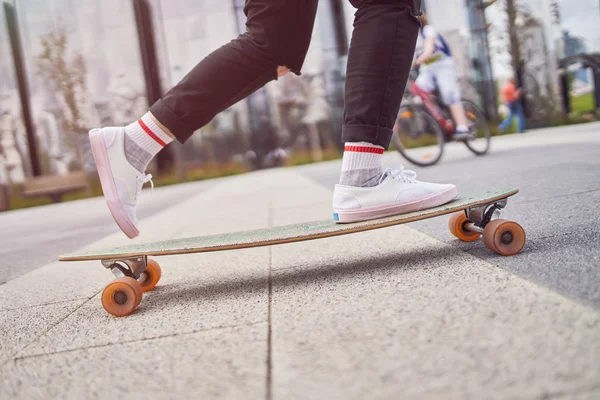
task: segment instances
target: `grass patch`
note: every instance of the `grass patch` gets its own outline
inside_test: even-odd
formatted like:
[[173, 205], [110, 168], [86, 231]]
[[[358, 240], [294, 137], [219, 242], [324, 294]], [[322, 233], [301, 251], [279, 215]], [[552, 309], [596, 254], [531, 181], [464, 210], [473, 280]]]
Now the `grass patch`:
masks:
[[[308, 150], [299, 150], [289, 154], [286, 164], [287, 167], [303, 165], [310, 164], [314, 162], [312, 158], [311, 152]], [[333, 146], [322, 150], [322, 161], [327, 161], [339, 159], [342, 157], [342, 151], [337, 148]]]
[[400, 141], [405, 149], [412, 149], [421, 147], [437, 145], [439, 144], [439, 140], [437, 136], [433, 135], [422, 134], [415, 138], [411, 137], [408, 135], [404, 135], [400, 137]]
[[[186, 177], [185, 182], [189, 182], [222, 177], [238, 175], [249, 171], [246, 165], [242, 163], [231, 162], [229, 163], [210, 163], [193, 168], [189, 168], [186, 173]], [[171, 179], [175, 181], [168, 184], [179, 183], [174, 175]]]
[[592, 92], [575, 97], [571, 97], [571, 108], [572, 112], [579, 113], [592, 111], [596, 109], [595, 103], [594, 96]]

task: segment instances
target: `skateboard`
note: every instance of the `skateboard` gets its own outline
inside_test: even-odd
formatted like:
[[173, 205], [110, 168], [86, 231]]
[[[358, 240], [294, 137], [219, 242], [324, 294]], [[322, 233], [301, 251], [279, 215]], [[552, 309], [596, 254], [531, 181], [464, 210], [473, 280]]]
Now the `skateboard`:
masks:
[[482, 235], [485, 246], [493, 252], [505, 256], [511, 256], [520, 252], [525, 244], [526, 238], [525, 231], [518, 223], [498, 218], [501, 211], [506, 207], [508, 198], [518, 193], [518, 189], [505, 189], [482, 193], [474, 196], [460, 197], [449, 203], [438, 207], [369, 221], [345, 224], [340, 224], [330, 220], [317, 221], [263, 229], [164, 241], [153, 243], [132, 245], [100, 250], [94, 250], [60, 256], [59, 261], [77, 261], [100, 260], [103, 266], [111, 270], [117, 278], [106, 286], [101, 297], [102, 305], [107, 312], [118, 317], [131, 314], [141, 302], [143, 292], [151, 291], [159, 282], [162, 273], [160, 265], [150, 256], [160, 256], [230, 250], [284, 244], [324, 238], [372, 230], [450, 214], [448, 225], [451, 234], [463, 241], [468, 242], [477, 241]]

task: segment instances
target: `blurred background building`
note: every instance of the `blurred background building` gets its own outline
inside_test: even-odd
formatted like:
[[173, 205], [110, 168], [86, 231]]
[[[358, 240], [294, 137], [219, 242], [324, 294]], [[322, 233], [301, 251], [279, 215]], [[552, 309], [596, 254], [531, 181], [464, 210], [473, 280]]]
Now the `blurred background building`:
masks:
[[[77, 171], [93, 171], [93, 165], [87, 142], [87, 130], [98, 126], [127, 124], [143, 114], [149, 105], [176, 83], [202, 58], [244, 31], [243, 0], [113, 0], [93, 1], [63, 0], [2, 0], [0, 25], [0, 184], [23, 182], [35, 175], [64, 175]], [[457, 64], [464, 96], [482, 106], [491, 122], [498, 118], [498, 86], [517, 72], [526, 91], [532, 125], [549, 125], [554, 114], [564, 109], [564, 97], [573, 93], [586, 99], [594, 97], [597, 72], [588, 61], [564, 59], [584, 54], [592, 56], [600, 51], [600, 6], [596, 0], [423, 0], [423, 6], [431, 23], [448, 39]], [[251, 152], [265, 157], [275, 150], [306, 151], [312, 160], [321, 160], [326, 149], [339, 147], [343, 110], [344, 71], [355, 9], [345, 0], [321, 0], [310, 48], [301, 77], [291, 76], [272, 83], [219, 115], [182, 147], [175, 145], [154, 167], [164, 171], [177, 167], [185, 173], [186, 168], [208, 162], [224, 163], [243, 159]], [[516, 6], [517, 14], [514, 23], [520, 48], [520, 61], [515, 65], [511, 47], [507, 10]]]

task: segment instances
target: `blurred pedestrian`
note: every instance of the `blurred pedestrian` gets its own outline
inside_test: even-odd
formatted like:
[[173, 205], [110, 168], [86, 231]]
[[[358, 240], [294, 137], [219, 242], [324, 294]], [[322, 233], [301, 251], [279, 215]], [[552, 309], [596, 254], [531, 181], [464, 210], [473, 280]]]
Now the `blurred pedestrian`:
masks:
[[517, 119], [517, 128], [519, 133], [523, 133], [525, 129], [525, 118], [523, 108], [521, 102], [521, 90], [517, 88], [516, 79], [513, 77], [508, 80], [502, 88], [501, 92], [503, 97], [504, 102], [508, 111], [508, 114], [504, 121], [500, 124], [499, 129], [502, 132], [506, 131], [511, 125], [515, 116]]
[[[308, 106], [302, 121], [310, 128], [314, 130], [318, 145], [319, 153], [321, 149], [328, 148], [332, 141], [331, 136], [331, 108], [326, 98], [324, 82], [321, 76], [317, 74], [306, 74], [305, 79], [307, 80], [308, 94]], [[313, 153], [313, 159], [315, 157]]]
[[322, 151], [321, 142], [319, 134], [318, 123], [324, 118], [328, 109], [328, 105], [323, 106], [321, 99], [311, 86], [311, 81], [304, 76], [297, 76], [293, 74], [288, 74], [280, 79], [281, 89], [277, 100], [279, 108], [282, 129], [286, 132], [288, 139], [284, 146], [289, 147], [293, 146], [301, 135], [306, 137], [307, 145], [311, 153], [311, 157], [313, 161], [322, 161]]
[[269, 118], [265, 116], [261, 116], [258, 121], [257, 126], [251, 130], [250, 137], [250, 145], [251, 149], [246, 153], [246, 159], [252, 169], [258, 169], [276, 167], [282, 166], [287, 158], [287, 153], [280, 146], [280, 138]]

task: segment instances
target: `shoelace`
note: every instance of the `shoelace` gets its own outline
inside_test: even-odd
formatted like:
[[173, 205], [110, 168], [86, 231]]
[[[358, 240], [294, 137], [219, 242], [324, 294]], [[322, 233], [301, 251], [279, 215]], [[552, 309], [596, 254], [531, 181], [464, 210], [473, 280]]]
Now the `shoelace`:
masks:
[[135, 194], [136, 199], [137, 197], [140, 193], [144, 184], [150, 182], [151, 184], [151, 189], [153, 192], [154, 186], [154, 184], [152, 180], [153, 176], [150, 174], [146, 174], [148, 175], [138, 175], [136, 179], [137, 179], [136, 184], [137, 182], [136, 196]]
[[415, 183], [416, 181], [417, 173], [412, 170], [406, 170], [402, 165], [398, 168], [388, 168], [382, 175], [380, 179], [378, 184], [381, 184], [385, 180], [387, 176], [391, 176], [394, 179], [409, 183]]

